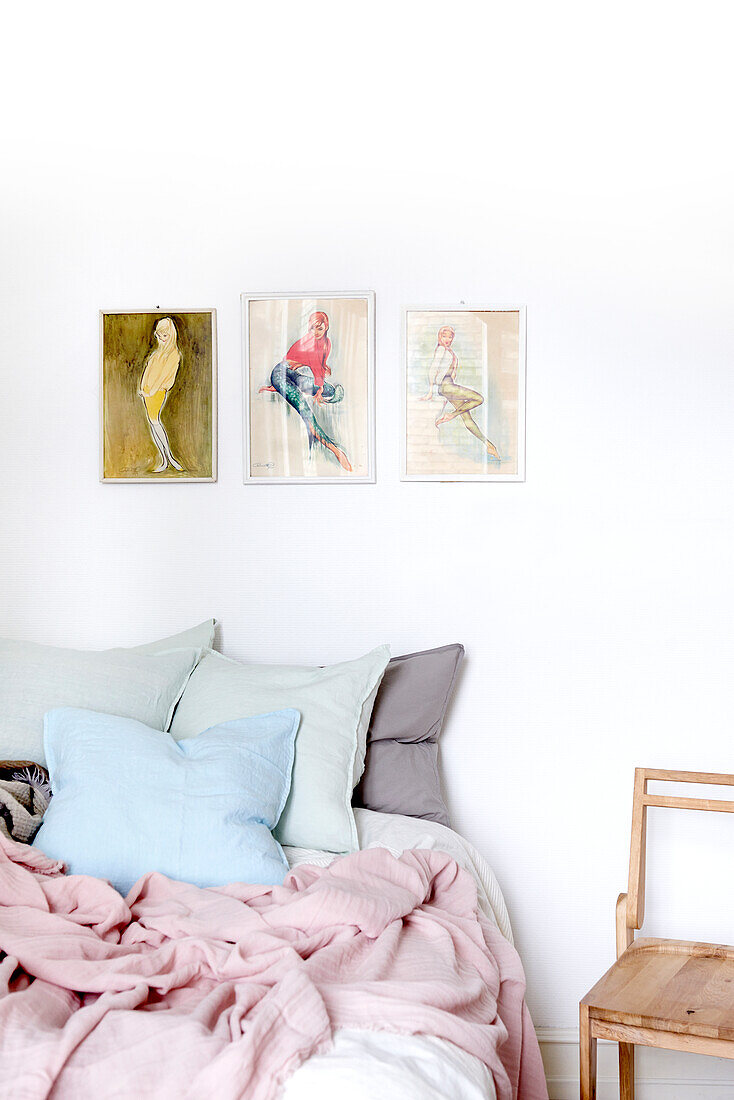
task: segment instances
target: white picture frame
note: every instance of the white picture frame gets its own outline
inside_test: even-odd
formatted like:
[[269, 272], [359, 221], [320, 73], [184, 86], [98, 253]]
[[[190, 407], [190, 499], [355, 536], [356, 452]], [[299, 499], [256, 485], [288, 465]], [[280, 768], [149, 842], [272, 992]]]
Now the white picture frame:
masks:
[[[373, 291], [353, 292], [242, 292], [243, 474], [244, 484], [373, 484], [376, 479], [375, 448], [375, 295]], [[310, 361], [311, 366], [288, 359], [289, 351]], [[323, 320], [313, 320], [317, 314], [327, 317], [325, 331]]]
[[[401, 328], [401, 482], [437, 481], [525, 482], [526, 390], [526, 307], [518, 305], [461, 305], [404, 305]], [[443, 369], [447, 380], [436, 387], [433, 379]], [[419, 392], [422, 377], [425, 393]], [[440, 339], [447, 347], [442, 353]]]

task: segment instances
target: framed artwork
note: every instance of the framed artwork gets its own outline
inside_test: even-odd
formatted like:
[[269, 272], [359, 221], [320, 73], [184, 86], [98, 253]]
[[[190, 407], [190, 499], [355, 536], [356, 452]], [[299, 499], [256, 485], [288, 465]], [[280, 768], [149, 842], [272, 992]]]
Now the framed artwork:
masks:
[[525, 477], [525, 344], [526, 322], [524, 307], [461, 307], [407, 307], [404, 312], [402, 348], [404, 366], [402, 390], [403, 412], [402, 464], [401, 481], [523, 481]]
[[244, 416], [244, 482], [261, 484], [375, 482], [374, 441], [374, 292], [359, 293], [287, 294], [243, 294]]
[[101, 406], [100, 448], [101, 478], [102, 482], [127, 482], [216, 481], [216, 435], [216, 315], [213, 309], [189, 311], [155, 309], [140, 311], [104, 311], [100, 312]]

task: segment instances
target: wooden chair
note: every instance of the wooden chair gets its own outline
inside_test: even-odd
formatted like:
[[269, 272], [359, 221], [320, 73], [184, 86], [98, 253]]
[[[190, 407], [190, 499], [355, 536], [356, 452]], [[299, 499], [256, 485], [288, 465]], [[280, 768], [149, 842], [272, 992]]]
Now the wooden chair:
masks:
[[580, 1002], [580, 1100], [594, 1100], [596, 1093], [596, 1050], [598, 1038], [619, 1042], [620, 1100], [634, 1100], [634, 1045], [639, 1045], [707, 1054], [734, 1059], [734, 947], [663, 939], [634, 939], [634, 930], [642, 927], [644, 913], [646, 849], [646, 823], [648, 806], [734, 813], [734, 802], [715, 799], [676, 797], [648, 793], [648, 781], [664, 781], [734, 786], [734, 775], [638, 769], [635, 773], [628, 893], [619, 895], [616, 908], [617, 961]]

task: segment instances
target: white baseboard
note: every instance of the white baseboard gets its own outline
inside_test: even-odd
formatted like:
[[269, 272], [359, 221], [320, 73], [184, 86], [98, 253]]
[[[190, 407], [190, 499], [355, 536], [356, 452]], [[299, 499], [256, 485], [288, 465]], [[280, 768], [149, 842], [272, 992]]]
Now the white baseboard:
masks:
[[[734, 1061], [697, 1055], [637, 1047], [636, 1052], [636, 1100], [734, 1100]], [[546, 1072], [550, 1100], [579, 1100], [578, 1050], [578, 1031], [574, 1029], [539, 1028], [537, 1032]], [[614, 1043], [598, 1042], [597, 1100], [618, 1100], [617, 1047]]]

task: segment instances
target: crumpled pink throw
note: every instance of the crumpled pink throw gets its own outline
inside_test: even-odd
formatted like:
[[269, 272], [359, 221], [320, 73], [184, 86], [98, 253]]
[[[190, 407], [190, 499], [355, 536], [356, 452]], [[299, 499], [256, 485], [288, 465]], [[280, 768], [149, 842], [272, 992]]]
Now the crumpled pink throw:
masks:
[[125, 900], [107, 883], [87, 876], [64, 876], [62, 865], [0, 834], [0, 1097], [23, 1100], [127, 1097], [273, 1100], [286, 1077], [307, 1057], [328, 1047], [334, 1028], [347, 1027], [427, 1034], [447, 1039], [483, 1061], [492, 1072], [499, 1100], [548, 1100], [536, 1037], [524, 1002], [525, 978], [516, 952], [478, 911], [474, 880], [447, 855], [434, 851], [408, 851], [399, 858], [376, 848], [341, 858], [325, 869], [304, 865], [291, 872], [281, 888], [237, 884], [218, 889], [202, 889], [153, 873], [142, 877]]

